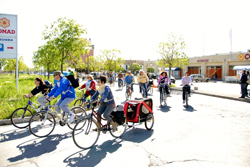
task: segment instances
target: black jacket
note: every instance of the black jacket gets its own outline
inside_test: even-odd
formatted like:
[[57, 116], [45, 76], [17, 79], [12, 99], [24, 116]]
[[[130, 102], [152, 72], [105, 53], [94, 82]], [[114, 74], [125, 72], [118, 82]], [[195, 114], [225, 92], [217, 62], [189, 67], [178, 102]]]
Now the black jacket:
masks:
[[46, 92], [50, 89], [45, 85], [41, 84], [41, 85], [34, 88], [31, 92], [33, 96], [34, 96], [40, 92], [42, 92], [42, 94], [46, 94], [50, 92]]
[[244, 73], [243, 73], [240, 80], [240, 83], [247, 83], [247, 75]]

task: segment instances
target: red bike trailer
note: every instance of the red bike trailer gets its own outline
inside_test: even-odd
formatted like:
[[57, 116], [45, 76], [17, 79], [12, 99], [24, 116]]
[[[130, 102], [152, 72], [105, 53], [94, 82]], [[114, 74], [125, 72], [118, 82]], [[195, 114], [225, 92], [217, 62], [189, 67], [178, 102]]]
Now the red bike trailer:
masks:
[[151, 98], [136, 98], [133, 100], [127, 100], [124, 107], [124, 112], [128, 126], [129, 127], [134, 127], [136, 122], [139, 125], [144, 122], [145, 124], [146, 129], [148, 130], [152, 129], [153, 125], [154, 125], [153, 106], [153, 102]]

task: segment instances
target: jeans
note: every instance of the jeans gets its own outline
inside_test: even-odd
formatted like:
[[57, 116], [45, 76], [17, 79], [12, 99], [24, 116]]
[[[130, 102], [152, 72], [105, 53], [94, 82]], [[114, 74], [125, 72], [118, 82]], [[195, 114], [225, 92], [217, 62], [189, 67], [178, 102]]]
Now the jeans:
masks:
[[[170, 94], [169, 93], [168, 85], [163, 85], [165, 90], [166, 94]], [[161, 87], [159, 87], [159, 91], [161, 94]]]
[[249, 95], [247, 90], [248, 84], [247, 82], [246, 84], [246, 90], [245, 88], [246, 92], [246, 96], [248, 96]]
[[46, 103], [48, 102], [45, 98], [44, 96], [41, 97], [37, 99], [37, 100], [39, 104], [43, 107], [46, 107]]
[[147, 98], [148, 94], [147, 96], [147, 83], [140, 83], [139, 85], [140, 89], [140, 93], [142, 93], [141, 86], [143, 85], [145, 89], [145, 92], [144, 92]]
[[241, 88], [242, 96], [240, 97], [245, 98], [246, 94], [246, 83], [241, 83]]
[[[90, 90], [89, 93], [92, 97], [95, 93], [95, 90]], [[89, 96], [89, 94], [88, 96], [86, 92], [84, 95], [85, 99]]]
[[58, 101], [56, 104], [55, 110], [57, 111], [55, 112], [61, 113], [61, 109], [66, 113], [71, 116], [72, 112], [71, 114], [70, 109], [68, 106], [71, 102], [73, 102], [75, 98], [65, 98], [64, 100], [60, 99]]
[[[103, 114], [104, 112], [103, 117], [109, 121], [109, 122], [113, 122], [112, 118], [110, 116], [111, 112], [115, 109], [111, 106], [107, 106], [104, 104], [102, 104], [99, 108], [97, 112], [100, 116], [102, 115], [102, 112]], [[101, 117], [98, 116], [97, 117], [98, 121], [101, 122]]]
[[131, 84], [131, 91], [133, 91], [133, 84], [131, 83], [126, 83], [126, 91], [127, 89], [129, 84]]
[[[183, 90], [183, 100], [185, 100], [185, 96], [184, 87], [182, 88]], [[188, 90], [188, 94], [190, 94], [190, 88], [189, 84], [187, 88]]]
[[[119, 78], [118, 81], [118, 85], [119, 87], [122, 82], [123, 84], [123, 80]], [[121, 86], [123, 86], [122, 84]]]

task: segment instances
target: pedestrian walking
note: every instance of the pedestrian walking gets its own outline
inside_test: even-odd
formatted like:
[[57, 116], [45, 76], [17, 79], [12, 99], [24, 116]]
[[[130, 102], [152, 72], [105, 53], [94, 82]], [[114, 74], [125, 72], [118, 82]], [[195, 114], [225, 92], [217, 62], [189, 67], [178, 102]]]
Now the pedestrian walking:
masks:
[[249, 83], [250, 85], [250, 78], [249, 71], [246, 72], [247, 77], [246, 90], [246, 97], [250, 97], [249, 93], [248, 95], [248, 91], [247, 88]]
[[245, 98], [246, 94], [246, 87], [247, 79], [246, 70], [243, 70], [243, 72], [240, 80], [241, 88], [241, 93], [242, 93], [241, 97], [238, 98]]

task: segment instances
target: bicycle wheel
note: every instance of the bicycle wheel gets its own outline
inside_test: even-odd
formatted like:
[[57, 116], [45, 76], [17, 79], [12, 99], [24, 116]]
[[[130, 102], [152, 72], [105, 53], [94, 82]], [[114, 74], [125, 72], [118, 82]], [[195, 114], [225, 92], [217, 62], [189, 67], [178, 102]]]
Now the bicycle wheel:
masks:
[[126, 101], [129, 97], [129, 95], [127, 91], [126, 90], [125, 95]]
[[[75, 118], [75, 120], [71, 123], [67, 123], [67, 126], [72, 130], [73, 130], [75, 126], [79, 119], [82, 119], [87, 118], [87, 114], [85, 110], [86, 109], [84, 109], [80, 107], [73, 107], [70, 111], [76, 115]], [[69, 116], [70, 118], [69, 114], [67, 120], [69, 120]], [[80, 126], [79, 128], [81, 128]]]
[[85, 102], [83, 98], [79, 99], [77, 99], [74, 104], [74, 106], [85, 107], [86, 107], [85, 103], [83, 102]]
[[20, 128], [25, 128], [29, 126], [29, 121], [33, 114], [32, 113], [29, 109], [21, 108], [16, 109], [12, 114], [11, 117], [11, 122], [15, 127]]
[[145, 126], [147, 130], [151, 130], [154, 124], [154, 118], [153, 114], [149, 113], [146, 117], [145, 124]]
[[186, 106], [187, 108], [188, 106], [188, 92], [185, 93]]
[[[97, 141], [99, 137], [100, 133], [99, 127], [96, 121], [95, 120], [86, 118], [77, 123], [74, 128], [72, 136], [73, 136], [73, 140], [77, 147], [78, 147], [82, 149], [87, 149], [92, 147]], [[95, 130], [96, 128], [96, 132]]]
[[113, 137], [118, 138], [120, 137], [125, 133], [127, 125], [125, 123], [122, 125], [117, 126], [117, 131], [113, 132], [114, 131], [110, 130], [110, 133]]
[[32, 118], [30, 119], [29, 128], [30, 132], [34, 135], [38, 137], [45, 137], [51, 134], [53, 131], [55, 127], [56, 123], [54, 116], [50, 113], [44, 112], [41, 112], [34, 114]]

